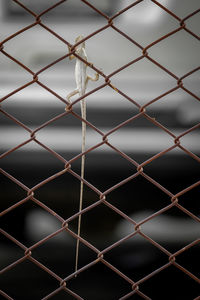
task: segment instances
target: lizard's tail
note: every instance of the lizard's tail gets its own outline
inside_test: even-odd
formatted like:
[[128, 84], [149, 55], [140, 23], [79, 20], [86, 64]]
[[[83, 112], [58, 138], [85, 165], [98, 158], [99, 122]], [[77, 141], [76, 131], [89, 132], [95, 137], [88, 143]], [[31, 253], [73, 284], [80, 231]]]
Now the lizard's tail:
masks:
[[[86, 123], [82, 121], [82, 153], [86, 152], [85, 151], [86, 137]], [[82, 209], [83, 203], [83, 189], [84, 185], [83, 180], [81, 180], [80, 186], [80, 190], [79, 207], [79, 213]], [[75, 268], [75, 272], [76, 272], [78, 268], [79, 250], [79, 245], [80, 241], [81, 240], [77, 239], [76, 246], [76, 251]], [[85, 168], [85, 154], [81, 156], [81, 179], [85, 179], [84, 178]], [[86, 104], [84, 100], [83, 100], [81, 104], [82, 108], [82, 117], [86, 118]], [[80, 213], [78, 220], [78, 230], [77, 234], [79, 238], [80, 237], [81, 227], [81, 215]]]

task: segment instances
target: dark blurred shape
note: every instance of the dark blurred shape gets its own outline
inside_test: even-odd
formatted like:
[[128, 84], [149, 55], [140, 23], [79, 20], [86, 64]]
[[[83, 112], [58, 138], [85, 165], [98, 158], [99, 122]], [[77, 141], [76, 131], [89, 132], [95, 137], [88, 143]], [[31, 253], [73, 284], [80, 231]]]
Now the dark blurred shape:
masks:
[[[62, 3], [63, 4], [56, 7], [56, 8], [50, 11], [48, 17], [52, 18], [57, 19], [61, 18], [66, 20], [73, 17], [74, 21], [83, 16], [91, 17], [95, 18], [100, 17], [99, 14], [92, 9], [85, 5], [82, 5], [81, 1], [74, 0], [69, 2], [69, 0]], [[19, 18], [26, 18], [31, 16], [23, 9], [13, 1], [2, 0], [4, 3], [5, 17], [10, 18], [14, 18], [19, 21]], [[24, 4], [31, 10], [38, 13], [57, 3], [53, 0], [42, 0], [44, 1], [37, 0], [31, 1], [33, 0], [27, 0], [21, 3]], [[118, 0], [100, 0], [102, 1], [95, 0], [92, 4], [106, 14], [112, 14], [117, 4]]]

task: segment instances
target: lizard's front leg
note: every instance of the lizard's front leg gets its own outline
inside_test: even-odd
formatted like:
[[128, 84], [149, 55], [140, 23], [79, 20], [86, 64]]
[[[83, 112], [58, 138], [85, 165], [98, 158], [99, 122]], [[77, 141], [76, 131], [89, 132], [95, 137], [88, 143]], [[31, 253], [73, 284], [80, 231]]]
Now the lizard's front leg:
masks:
[[[71, 60], [75, 58], [74, 54], [70, 54], [72, 55], [69, 55], [69, 59]], [[71, 48], [72, 47], [68, 46], [68, 51], [71, 52]]]

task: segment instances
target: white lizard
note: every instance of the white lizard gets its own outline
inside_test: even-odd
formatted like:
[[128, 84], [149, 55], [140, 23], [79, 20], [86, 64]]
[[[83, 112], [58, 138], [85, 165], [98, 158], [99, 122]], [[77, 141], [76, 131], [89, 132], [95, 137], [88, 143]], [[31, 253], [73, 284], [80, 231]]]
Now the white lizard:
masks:
[[[86, 72], [87, 65], [79, 59], [73, 55], [70, 55], [69, 58], [70, 60], [74, 58], [76, 58], [75, 72], [75, 76], [76, 84], [77, 88], [73, 91], [67, 95], [67, 100], [70, 105], [70, 99], [71, 97], [77, 94], [79, 94], [80, 97], [84, 95], [86, 90], [87, 85], [89, 80], [96, 81], [100, 78], [98, 73], [95, 74], [95, 78], [90, 77]], [[87, 55], [85, 49], [85, 42], [84, 42], [80, 44], [75, 48], [75, 50], [76, 54], [82, 58], [87, 61]], [[86, 152], [85, 151], [86, 135], [86, 123], [82, 121], [82, 153]], [[86, 103], [85, 99], [81, 99], [81, 116], [85, 121], [86, 119]], [[79, 213], [82, 209], [83, 197], [83, 181], [81, 181], [80, 186], [79, 210]], [[85, 155], [82, 155], [81, 160], [81, 179], [84, 179], [85, 165]], [[76, 251], [75, 272], [76, 272], [78, 267], [79, 247], [79, 239], [77, 239], [76, 247]], [[78, 237], [80, 236], [81, 226], [81, 215], [80, 213], [78, 220], [78, 234], [77, 232]], [[84, 39], [85, 38], [81, 35], [76, 38], [75, 43], [77, 43]], [[68, 105], [65, 110], [68, 111]], [[70, 47], [68, 51], [71, 51]]]

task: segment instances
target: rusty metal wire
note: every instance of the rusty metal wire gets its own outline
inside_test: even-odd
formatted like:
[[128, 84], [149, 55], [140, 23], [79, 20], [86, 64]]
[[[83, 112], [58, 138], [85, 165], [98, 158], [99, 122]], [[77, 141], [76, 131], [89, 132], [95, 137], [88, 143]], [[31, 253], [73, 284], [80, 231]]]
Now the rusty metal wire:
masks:
[[[199, 163], [200, 158], [182, 145], [181, 140], [184, 136], [194, 131], [200, 127], [200, 123], [185, 131], [177, 136], [166, 127], [153, 118], [146, 112], [146, 108], [163, 98], [165, 96], [177, 90], [182, 90], [189, 95], [199, 101], [200, 99], [195, 93], [184, 86], [184, 80], [196, 72], [200, 70], [200, 66], [179, 77], [149, 55], [148, 50], [164, 40], [180, 31], [186, 31], [188, 35], [199, 41], [200, 37], [187, 27], [187, 21], [200, 12], [200, 8], [182, 19], [159, 2], [160, 1], [150, 0], [154, 5], [158, 6], [173, 18], [177, 23], [176, 29], [160, 37], [144, 47], [118, 28], [114, 21], [121, 15], [144, 0], [139, 0], [134, 2], [111, 17], [109, 17], [86, 0], [80, 0], [84, 5], [88, 6], [92, 9], [107, 21], [106, 25], [88, 35], [83, 39], [86, 41], [108, 28], [110, 28], [139, 48], [141, 55], [107, 75], [97, 68], [95, 65], [85, 61], [79, 57], [83, 61], [92, 69], [100, 74], [105, 82], [101, 85], [86, 93], [84, 98], [107, 86], [126, 99], [138, 109], [138, 113], [124, 122], [120, 124], [105, 134], [89, 121], [85, 121], [90, 128], [95, 131], [101, 136], [102, 141], [94, 146], [88, 149], [84, 154], [90, 153], [103, 145], [109, 147], [115, 152], [137, 168], [137, 172], [103, 192], [85, 179], [81, 179], [80, 175], [73, 170], [73, 165], [84, 153], [79, 154], [68, 161], [63, 157], [37, 139], [37, 133], [57, 120], [70, 115], [82, 121], [81, 116], [73, 110], [76, 103], [80, 102], [83, 97], [80, 97], [70, 104], [68, 112], [64, 112], [49, 120], [33, 130], [4, 110], [3, 105], [8, 98], [29, 86], [36, 84], [40, 86], [56, 97], [60, 101], [67, 105], [67, 101], [48, 86], [40, 81], [40, 75], [48, 69], [59, 62], [67, 59], [69, 55], [73, 54], [78, 57], [75, 51], [75, 47], [78, 43], [73, 45], [43, 23], [42, 17], [47, 14], [57, 6], [61, 4], [67, 0], [60, 1], [39, 14], [36, 13], [17, 0], [12, 0], [33, 17], [34, 21], [29, 25], [16, 32], [9, 36], [0, 43], [0, 49], [1, 53], [18, 65], [31, 75], [32, 79], [3, 97], [0, 101], [1, 105], [0, 111], [6, 117], [29, 133], [30, 137], [22, 143], [2, 154], [1, 159], [31, 142], [34, 142], [48, 152], [63, 164], [63, 169], [39, 183], [31, 188], [27, 186], [9, 173], [1, 168], [1, 173], [12, 181], [26, 192], [28, 196], [1, 212], [2, 217], [12, 210], [14, 213], [16, 208], [29, 201], [33, 202], [38, 206], [52, 215], [60, 222], [60, 229], [47, 236], [30, 247], [23, 244], [2, 228], [0, 233], [24, 251], [24, 255], [20, 258], [1, 270], [2, 274], [22, 263], [27, 260], [36, 265], [55, 279], [58, 283], [57, 288], [42, 299], [50, 299], [62, 290], [76, 299], [82, 299], [84, 298], [68, 287], [68, 282], [77, 275], [97, 264], [103, 264], [122, 278], [130, 285], [130, 291], [119, 299], [127, 299], [136, 294], [139, 298], [150, 299], [150, 297], [142, 291], [140, 285], [162, 271], [173, 265], [191, 279], [199, 283], [199, 278], [177, 262], [179, 255], [198, 244], [200, 240], [198, 239], [192, 242], [174, 253], [170, 252], [143, 232], [142, 225], [174, 207], [199, 223], [200, 218], [179, 203], [179, 197], [197, 187], [200, 183], [200, 181], [196, 182], [175, 194], [168, 190], [158, 182], [145, 173], [146, 166], [160, 157], [176, 148], [178, 148]], [[162, 131], [166, 132], [174, 143], [172, 146], [158, 153], [140, 164], [112, 144], [109, 140], [110, 135], [134, 120], [143, 117]], [[141, 105], [127, 95], [117, 87], [112, 84], [112, 77], [126, 68], [141, 60], [147, 60], [158, 67], [170, 76], [174, 81], [174, 87], [145, 104]], [[80, 214], [83, 215], [102, 204], [104, 205], [132, 224], [134, 229], [132, 233], [130, 234], [101, 251], [84, 238], [78, 237], [76, 233], [69, 228], [70, 222], [77, 219]], [[52, 62], [36, 72], [32, 70], [23, 63], [11, 55], [6, 50], [6, 46], [8, 41], [36, 26], [40, 26], [51, 34], [62, 43], [70, 47], [71, 52]], [[75, 272], [63, 279], [33, 256], [35, 249], [63, 231], [67, 231], [71, 236], [77, 239], [96, 254], [96, 259], [80, 268]], [[69, 173], [81, 181], [98, 196], [99, 200], [90, 205], [66, 219], [64, 219], [49, 207], [35, 197], [35, 192], [44, 185], [65, 173]], [[169, 204], [148, 217], [139, 222], [135, 221], [108, 201], [106, 197], [110, 193], [126, 183], [138, 177], [142, 176], [150, 183], [166, 194], [169, 199]], [[140, 236], [166, 255], [168, 262], [139, 280], [134, 281], [113, 265], [106, 260], [105, 254], [136, 235]], [[4, 299], [14, 299], [1, 289], [0, 293]]]

